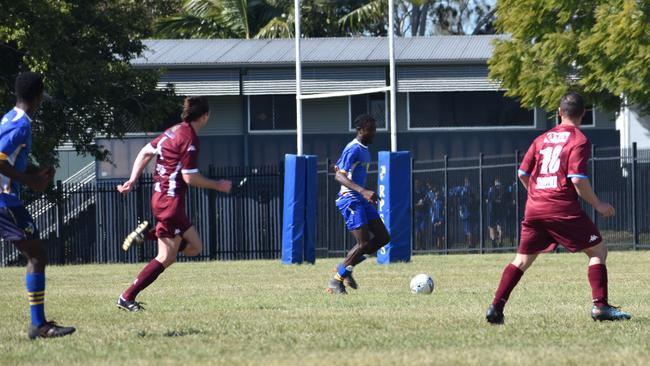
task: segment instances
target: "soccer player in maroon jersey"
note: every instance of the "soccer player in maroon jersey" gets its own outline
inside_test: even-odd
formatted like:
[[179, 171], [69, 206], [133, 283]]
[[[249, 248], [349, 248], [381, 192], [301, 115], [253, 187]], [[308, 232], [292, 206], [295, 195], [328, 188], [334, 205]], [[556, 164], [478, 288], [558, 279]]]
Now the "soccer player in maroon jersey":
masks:
[[519, 169], [519, 178], [528, 191], [524, 220], [521, 225], [521, 237], [519, 247], [515, 258], [505, 269], [494, 298], [486, 313], [486, 318], [489, 323], [500, 324], [504, 322], [503, 310], [510, 294], [524, 273], [532, 264], [539, 253], [554, 250], [559, 243], [571, 252], [583, 251], [589, 258], [588, 278], [592, 291], [593, 305], [591, 315], [594, 320], [628, 320], [631, 316], [608, 303], [608, 285], [606, 264], [607, 249], [596, 226], [581, 208], [578, 196], [595, 208], [602, 217], [607, 218], [615, 214], [614, 206], [599, 200], [590, 185], [587, 169], [591, 146], [584, 134], [579, 129], [585, 112], [584, 101], [579, 94], [571, 92], [562, 97], [559, 110], [561, 124], [537, 137], [528, 150]]
[[122, 309], [133, 312], [143, 309], [140, 303], [135, 300], [137, 295], [154, 281], [167, 268], [174, 263], [179, 252], [187, 256], [195, 256], [201, 252], [203, 244], [195, 228], [187, 216], [185, 209], [185, 195], [189, 185], [229, 193], [233, 184], [228, 180], [211, 180], [200, 174], [197, 165], [199, 149], [199, 139], [196, 133], [207, 124], [209, 117], [209, 105], [206, 97], [190, 97], [185, 99], [182, 117], [182, 122], [168, 129], [149, 144], [142, 148], [135, 160], [130, 179], [117, 187], [118, 191], [125, 194], [131, 191], [146, 166], [153, 157], [157, 155], [156, 166], [154, 176], [155, 184], [151, 202], [152, 212], [156, 221], [155, 235], [158, 239], [158, 255], [144, 267], [131, 286], [118, 297], [117, 306]]

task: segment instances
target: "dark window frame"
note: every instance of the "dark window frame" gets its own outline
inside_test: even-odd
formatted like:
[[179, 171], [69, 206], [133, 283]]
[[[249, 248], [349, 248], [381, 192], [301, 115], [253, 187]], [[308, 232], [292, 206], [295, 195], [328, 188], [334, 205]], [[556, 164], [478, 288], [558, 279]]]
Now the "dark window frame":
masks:
[[[263, 94], [259, 95], [248, 95], [247, 98], [248, 127], [248, 133], [252, 134], [263, 133], [276, 133], [280, 134], [285, 133], [296, 133], [297, 126], [292, 129], [284, 129], [276, 128], [276, 120], [277, 114], [275, 110], [277, 106], [276, 102], [276, 98], [281, 97], [289, 97], [295, 102], [295, 94]], [[272, 129], [253, 129], [252, 123], [252, 119], [253, 99], [257, 97], [268, 97], [272, 98], [271, 107], [271, 123], [273, 127]], [[295, 104], [293, 104], [293, 108], [291, 109], [290, 114], [296, 118], [296, 111]], [[295, 122], [297, 125], [297, 118]]]
[[[353, 132], [357, 130], [353, 127], [354, 120], [357, 116], [353, 116], [352, 108], [353, 97], [365, 96], [369, 98], [371, 95], [384, 94], [384, 127], [377, 127], [377, 131], [388, 131], [389, 117], [390, 114], [389, 111], [390, 106], [389, 105], [388, 93], [384, 92], [367, 94], [357, 95], [348, 95], [348, 121], [349, 131]], [[365, 113], [371, 113], [367, 108]]]

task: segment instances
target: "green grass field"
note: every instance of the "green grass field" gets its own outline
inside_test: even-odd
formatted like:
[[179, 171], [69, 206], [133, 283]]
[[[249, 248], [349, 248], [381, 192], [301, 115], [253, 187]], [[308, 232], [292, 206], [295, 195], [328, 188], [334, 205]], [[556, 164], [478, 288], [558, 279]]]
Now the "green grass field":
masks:
[[[503, 268], [513, 254], [486, 255], [415, 256], [412, 263], [386, 266], [364, 263], [357, 268], [356, 277], [362, 287], [345, 297], [334, 297], [323, 292], [336, 260], [319, 260], [316, 266], [283, 266], [277, 261], [213, 262], [175, 264], [138, 298], [148, 304], [146, 312], [133, 314], [120, 311], [113, 304], [143, 265], [97, 265], [48, 267], [46, 306], [48, 317], [78, 328], [77, 333], [68, 338], [33, 341], [27, 340], [28, 313], [23, 268], [0, 268], [0, 325], [0, 365], [170, 365], [174, 364], [275, 365], [505, 365], [650, 365], [650, 252], [613, 252], [609, 258], [610, 299], [634, 315], [630, 322], [594, 323], [589, 316], [591, 294], [586, 277], [586, 257], [579, 254], [549, 254], [541, 256], [516, 288], [507, 309], [505, 326], [490, 326], [484, 320], [484, 312], [492, 297]], [[431, 296], [410, 294], [408, 284], [411, 276], [425, 271], [434, 277], [436, 288]]]

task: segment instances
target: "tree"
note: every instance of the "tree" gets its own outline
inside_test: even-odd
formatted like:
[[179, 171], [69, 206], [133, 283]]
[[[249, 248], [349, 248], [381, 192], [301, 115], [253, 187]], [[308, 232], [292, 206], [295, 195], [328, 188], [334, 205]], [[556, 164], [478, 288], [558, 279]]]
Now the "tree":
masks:
[[71, 141], [78, 152], [105, 159], [108, 153], [93, 143], [97, 135], [121, 138], [125, 132], [152, 128], [169, 118], [169, 114], [177, 108], [177, 99], [170, 90], [156, 91], [159, 73], [151, 71], [138, 71], [131, 68], [128, 62], [144, 51], [140, 39], [150, 35], [153, 19], [164, 11], [157, 8], [153, 0], [143, 2], [124, 0], [31, 0], [4, 2], [0, 18], [0, 60], [2, 64], [0, 71], [0, 102], [4, 110], [8, 110], [15, 102], [13, 94], [13, 81], [19, 72], [29, 70], [44, 73], [47, 91], [53, 98], [44, 104], [33, 123], [33, 157], [42, 164], [56, 163], [56, 148], [66, 141]]
[[511, 38], [497, 41], [493, 55], [489, 61], [490, 76], [508, 90], [507, 95], [520, 98], [522, 104], [528, 107], [541, 107], [547, 110], [555, 110], [560, 98], [566, 91], [573, 90], [583, 93], [590, 104], [596, 105], [604, 109], [615, 110], [620, 106], [620, 96], [624, 94], [630, 103], [637, 104], [647, 112], [650, 106], [650, 4], [646, 1], [624, 0], [604, 0], [574, 1], [550, 0], [541, 2], [534, 0], [500, 0], [497, 5], [497, 17], [496, 26], [498, 31], [511, 34]]
[[[463, 35], [468, 34], [490, 34], [495, 32], [493, 26], [495, 12], [494, 1], [486, 0], [395, 0], [395, 27], [397, 36], [423, 36], [435, 34]], [[371, 0], [366, 2], [341, 18], [339, 22], [343, 27], [357, 33], [365, 33], [376, 34], [376, 27], [371, 25], [379, 23], [385, 28], [388, 23], [388, 9], [386, 0]], [[385, 31], [380, 35], [385, 35]]]

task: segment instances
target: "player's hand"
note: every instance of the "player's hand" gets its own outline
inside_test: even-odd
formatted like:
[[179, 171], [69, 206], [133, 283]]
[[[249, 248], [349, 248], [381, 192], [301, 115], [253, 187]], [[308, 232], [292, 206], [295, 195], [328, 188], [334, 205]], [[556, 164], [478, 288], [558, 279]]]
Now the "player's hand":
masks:
[[364, 199], [365, 199], [371, 203], [374, 204], [376, 204], [378, 200], [378, 198], [377, 194], [373, 191], [365, 189], [361, 192], [361, 193]]
[[130, 180], [127, 181], [120, 185], [117, 185], [117, 189], [120, 193], [125, 194], [131, 191], [134, 185], [134, 183]]
[[599, 202], [595, 207], [596, 210], [603, 218], [607, 218], [611, 217], [615, 215], [615, 209], [611, 204], [604, 202]]
[[220, 191], [221, 192], [228, 193], [231, 191], [232, 187], [232, 181], [224, 179], [217, 181], [217, 186], [216, 190]]
[[44, 192], [48, 185], [50, 180], [45, 176], [40, 174], [35, 174], [30, 176], [30, 180], [27, 185], [33, 190], [37, 192]]

